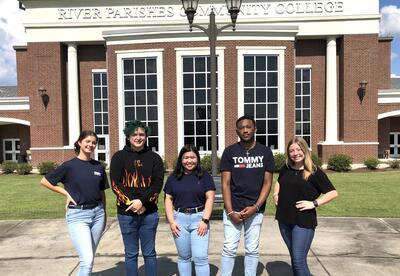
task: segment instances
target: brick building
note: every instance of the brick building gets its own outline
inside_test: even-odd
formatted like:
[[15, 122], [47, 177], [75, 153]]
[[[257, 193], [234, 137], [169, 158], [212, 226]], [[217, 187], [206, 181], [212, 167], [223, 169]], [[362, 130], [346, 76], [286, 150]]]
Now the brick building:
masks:
[[[178, 0], [151, 1], [131, 1], [23, 0], [27, 46], [16, 46], [18, 74], [18, 99], [24, 99], [25, 110], [0, 109], [1, 139], [15, 139], [28, 143], [34, 164], [47, 160], [61, 162], [73, 156], [72, 146], [82, 129], [93, 129], [102, 137], [95, 157], [108, 161], [111, 155], [126, 143], [122, 131], [125, 122], [136, 118], [146, 122], [152, 130], [148, 144], [171, 163], [184, 143], [195, 143], [203, 155], [210, 152], [209, 55], [207, 37], [200, 31], [189, 32], [187, 20]], [[400, 154], [400, 93], [390, 89], [390, 57], [391, 39], [379, 37], [379, 0], [305, 1], [255, 1], [243, 1], [236, 31], [225, 29], [218, 37], [217, 45], [218, 96], [218, 154], [228, 145], [237, 141], [234, 122], [242, 114], [254, 115], [258, 125], [257, 140], [271, 147], [274, 152], [284, 152], [287, 141], [295, 134], [302, 136], [309, 142], [312, 150], [325, 160], [333, 153], [349, 153], [357, 163], [369, 156], [381, 157], [388, 148], [396, 159]], [[198, 24], [208, 24], [208, 13], [213, 9], [219, 24], [229, 23], [230, 19], [223, 1], [201, 1], [194, 21]], [[361, 89], [362, 80], [367, 82], [366, 89]]]

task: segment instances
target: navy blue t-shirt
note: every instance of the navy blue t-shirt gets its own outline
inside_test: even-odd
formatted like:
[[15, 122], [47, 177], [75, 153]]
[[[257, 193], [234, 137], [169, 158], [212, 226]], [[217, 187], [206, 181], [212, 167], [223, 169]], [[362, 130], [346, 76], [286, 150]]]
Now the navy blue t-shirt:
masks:
[[179, 181], [175, 176], [169, 176], [165, 185], [164, 192], [169, 195], [173, 196], [173, 204], [175, 208], [192, 208], [202, 206], [204, 205], [206, 200], [205, 193], [208, 191], [216, 189], [214, 181], [210, 174], [205, 171], [203, 175], [200, 179], [196, 176], [191, 174], [184, 175]]
[[98, 161], [92, 160], [87, 161], [75, 158], [65, 162], [54, 170], [48, 173], [45, 177], [51, 184], [55, 186], [60, 182], [64, 184], [64, 189], [68, 192], [78, 205], [87, 204], [93, 204], [100, 203], [102, 199], [101, 196], [101, 192], [109, 187], [107, 176], [103, 166]]
[[[251, 206], [256, 203], [262, 189], [265, 171], [273, 172], [274, 168], [274, 160], [271, 149], [257, 142], [256, 145], [248, 151], [242, 147], [239, 143], [234, 144], [226, 148], [223, 153], [221, 160], [220, 171], [231, 171], [231, 181], [230, 185], [231, 193], [231, 202], [233, 210], [238, 212], [242, 210], [246, 207]], [[264, 212], [265, 208], [265, 202], [260, 208], [259, 212]]]

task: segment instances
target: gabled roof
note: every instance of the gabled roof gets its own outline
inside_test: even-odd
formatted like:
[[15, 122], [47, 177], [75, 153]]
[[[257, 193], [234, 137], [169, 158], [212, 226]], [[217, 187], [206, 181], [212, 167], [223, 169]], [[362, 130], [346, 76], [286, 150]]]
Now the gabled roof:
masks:
[[9, 97], [17, 97], [17, 86], [0, 86], [0, 98]]

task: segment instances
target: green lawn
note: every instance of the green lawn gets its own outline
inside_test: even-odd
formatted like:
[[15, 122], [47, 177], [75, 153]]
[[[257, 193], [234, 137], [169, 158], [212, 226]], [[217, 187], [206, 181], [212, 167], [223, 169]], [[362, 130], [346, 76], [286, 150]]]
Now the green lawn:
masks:
[[[394, 171], [376, 172], [366, 172], [360, 173], [356, 172], [346, 173], [329, 173], [328, 176], [336, 187], [339, 193], [339, 197], [331, 203], [325, 206], [318, 208], [319, 215], [326, 216], [355, 216], [378, 217], [400, 217], [400, 171]], [[59, 218], [64, 217], [64, 199], [61, 195], [51, 192], [40, 185], [39, 182], [42, 176], [36, 175], [21, 176], [17, 175], [0, 175], [0, 220], [11, 219]], [[115, 216], [116, 212], [115, 203], [115, 196], [109, 188], [106, 193], [108, 202], [107, 207], [109, 216]], [[273, 215], [275, 210], [271, 198], [268, 200], [267, 215]], [[162, 198], [161, 194], [159, 203], [160, 213], [164, 213]], [[220, 212], [221, 207], [217, 207], [217, 212]]]

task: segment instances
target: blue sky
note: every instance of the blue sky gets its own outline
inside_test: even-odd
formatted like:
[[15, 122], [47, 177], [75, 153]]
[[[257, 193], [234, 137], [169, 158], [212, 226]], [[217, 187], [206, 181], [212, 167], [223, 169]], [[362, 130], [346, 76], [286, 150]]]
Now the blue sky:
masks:
[[[15, 52], [12, 45], [26, 45], [25, 33], [21, 23], [22, 14], [23, 12], [18, 9], [18, 0], [0, 0], [0, 85], [17, 85], [16, 67]], [[400, 77], [400, 0], [380, 0], [380, 9], [382, 17], [381, 22], [381, 35], [386, 36], [393, 36], [391, 60], [391, 73]]]
[[399, 0], [380, 0], [380, 9], [382, 17], [381, 22], [381, 34], [383, 35], [387, 34], [393, 36], [394, 38], [392, 42], [391, 69], [391, 73], [400, 76], [400, 4]]

